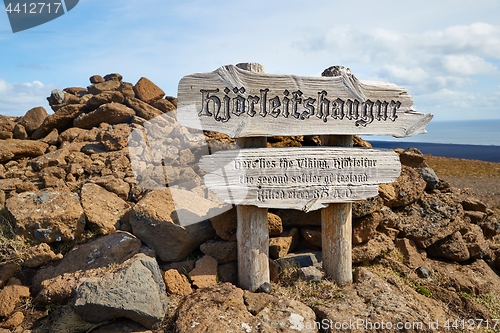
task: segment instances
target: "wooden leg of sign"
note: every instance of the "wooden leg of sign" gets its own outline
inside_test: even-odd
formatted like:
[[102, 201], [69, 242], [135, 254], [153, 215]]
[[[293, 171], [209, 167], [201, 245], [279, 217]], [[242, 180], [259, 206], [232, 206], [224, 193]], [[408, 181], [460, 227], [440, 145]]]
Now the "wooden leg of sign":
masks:
[[[238, 260], [238, 282], [240, 287], [247, 290], [254, 291], [260, 287], [264, 282], [270, 283], [269, 263], [268, 259], [269, 253], [268, 211], [266, 208], [260, 208], [253, 206], [237, 206], [237, 238]], [[253, 138], [237, 139], [237, 145], [241, 148], [246, 148], [267, 147], [267, 141], [265, 137]]]
[[[253, 206], [237, 206], [237, 237], [238, 259], [238, 282], [240, 287], [247, 290], [254, 291], [260, 287], [264, 282], [270, 283], [269, 262], [269, 238], [267, 209], [260, 208]], [[239, 148], [263, 148], [267, 147], [267, 140], [264, 136], [254, 138], [243, 138], [237, 139], [236, 143]], [[262, 73], [264, 72], [264, 67], [257, 63], [240, 63], [235, 66], [245, 70]]]
[[[352, 203], [337, 203], [330, 205], [322, 210], [321, 216], [322, 222], [322, 253], [323, 267], [327, 275], [331, 277], [339, 285], [341, 285], [352, 282]], [[345, 136], [326, 136], [322, 137], [323, 145], [328, 146], [353, 147], [353, 138], [349, 135]]]

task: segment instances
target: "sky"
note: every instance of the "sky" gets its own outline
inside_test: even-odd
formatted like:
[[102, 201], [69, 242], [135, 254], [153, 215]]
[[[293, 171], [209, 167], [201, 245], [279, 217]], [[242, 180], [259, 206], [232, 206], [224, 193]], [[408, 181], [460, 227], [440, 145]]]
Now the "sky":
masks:
[[415, 110], [434, 114], [434, 120], [500, 119], [500, 0], [423, 0], [418, 1], [386, 0], [348, 0], [343, 1], [323, 0], [252, 0], [248, 1], [156, 0], [81, 0], [75, 8], [55, 20], [22, 32], [12, 33], [6, 12], [0, 13], [0, 114], [20, 116], [35, 106], [43, 106], [50, 112], [46, 99], [52, 90], [75, 86], [85, 87], [90, 84], [89, 77], [95, 74], [121, 73], [126, 81], [134, 84], [142, 77], [147, 77], [164, 90], [167, 95], [176, 96], [178, 82], [183, 76], [200, 72], [210, 72], [221, 66], [243, 62], [257, 62], [263, 64], [267, 73], [319, 76], [323, 70], [333, 65], [347, 66], [358, 79], [390, 82], [406, 88], [413, 97]]

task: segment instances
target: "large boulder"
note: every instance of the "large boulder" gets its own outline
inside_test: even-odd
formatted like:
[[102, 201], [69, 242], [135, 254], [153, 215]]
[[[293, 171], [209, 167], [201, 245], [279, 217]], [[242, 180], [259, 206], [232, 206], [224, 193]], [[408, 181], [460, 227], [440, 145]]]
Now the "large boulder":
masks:
[[89, 227], [101, 234], [107, 234], [112, 232], [119, 228], [122, 221], [127, 217], [126, 215], [130, 208], [130, 204], [122, 199], [114, 193], [110, 192], [98, 185], [90, 183], [82, 185], [81, 192], [81, 201]]
[[[194, 195], [190, 192], [178, 189], [171, 188], [163, 190], [155, 190], [145, 195], [134, 207], [131, 211], [130, 222], [134, 234], [156, 252], [157, 256], [164, 261], [181, 261], [193, 250], [209, 239], [216, 236], [209, 219], [211, 209], [216, 211], [219, 207], [210, 201]], [[175, 204], [173, 196], [176, 200]]]
[[416, 201], [421, 198], [426, 188], [427, 184], [424, 180], [413, 168], [402, 165], [401, 175], [389, 186], [392, 186], [395, 197], [380, 196], [384, 199], [384, 205], [391, 207], [399, 207], [408, 205]]
[[189, 296], [179, 307], [176, 325], [178, 333], [217, 332], [251, 332], [255, 331], [264, 332], [317, 332], [314, 326], [316, 316], [312, 309], [297, 301], [280, 298], [262, 293], [256, 294], [240, 289], [229, 283], [225, 283], [198, 290]]
[[145, 77], [141, 77], [135, 85], [134, 88], [134, 92], [138, 99], [147, 103], [151, 103], [158, 100], [162, 99], [165, 95], [164, 91], [151, 81]]
[[127, 98], [126, 101], [127, 106], [135, 110], [136, 114], [140, 117], [147, 120], [150, 120], [154, 118], [162, 115], [163, 113], [162, 111], [136, 98]]
[[85, 226], [85, 219], [84, 212], [77, 194], [69, 192], [57, 192], [46, 190], [37, 192], [26, 192], [15, 195], [6, 201], [5, 207], [7, 215], [12, 218], [15, 224], [15, 230], [17, 234], [42, 242], [49, 243], [57, 242], [61, 241], [65, 242], [78, 239], [83, 231]]
[[11, 139], [6, 139], [8, 140], [3, 140], [0, 149], [0, 163], [6, 162], [12, 159], [17, 159], [27, 157], [36, 157], [42, 155], [46, 152], [48, 146], [49, 145], [43, 142], [27, 140]]
[[[100, 123], [117, 124], [127, 122], [135, 116], [134, 110], [122, 104], [116, 103], [108, 103], [100, 106], [95, 110], [91, 112], [83, 114], [74, 119], [73, 126], [81, 128], [88, 129], [99, 126]], [[114, 81], [108, 81], [111, 82], [116, 82]]]
[[30, 135], [38, 128], [42, 125], [44, 121], [48, 114], [42, 106], [33, 108], [26, 112], [26, 114], [18, 120], [17, 124], [23, 125], [28, 135]]
[[325, 323], [323, 332], [384, 332], [389, 333], [394, 332], [430, 332], [428, 323], [439, 321], [439, 324], [447, 316], [439, 302], [431, 298], [426, 297], [409, 288], [401, 289], [385, 280], [377, 274], [364, 267], [356, 268], [354, 276], [356, 283], [345, 287], [339, 292], [343, 295], [332, 304], [324, 305], [316, 305], [314, 309], [318, 317], [318, 322]]
[[82, 104], [71, 104], [62, 107], [53, 114], [50, 115], [45, 118], [41, 126], [33, 132], [31, 138], [36, 140], [41, 139], [48, 135], [53, 129], [57, 129], [59, 133], [69, 128], [73, 125], [73, 120], [81, 114], [86, 111], [86, 105]]
[[120, 318], [127, 318], [133, 320], [150, 329], [160, 324], [165, 314], [169, 301], [166, 293], [166, 289], [160, 269], [156, 260], [143, 254], [139, 253], [119, 266], [111, 269], [98, 276], [85, 278], [77, 289], [72, 305], [76, 313], [80, 315], [82, 319], [96, 324]]
[[420, 200], [397, 211], [399, 218], [389, 221], [389, 227], [394, 227], [401, 232], [400, 236], [412, 239], [421, 248], [426, 248], [440, 240], [466, 227], [467, 222], [464, 218], [464, 211], [456, 196], [450, 193], [442, 193], [438, 194], [424, 194]]
[[34, 294], [38, 294], [35, 300], [40, 303], [46, 304], [51, 303], [59, 303], [63, 304], [69, 300], [80, 283], [82, 278], [86, 277], [95, 276], [101, 270], [107, 267], [122, 263], [132, 257], [140, 251], [141, 247], [141, 241], [131, 234], [122, 231], [118, 231], [109, 235], [103, 236], [87, 243], [76, 246], [69, 252], [55, 265], [43, 268], [37, 272], [33, 279], [32, 286]]

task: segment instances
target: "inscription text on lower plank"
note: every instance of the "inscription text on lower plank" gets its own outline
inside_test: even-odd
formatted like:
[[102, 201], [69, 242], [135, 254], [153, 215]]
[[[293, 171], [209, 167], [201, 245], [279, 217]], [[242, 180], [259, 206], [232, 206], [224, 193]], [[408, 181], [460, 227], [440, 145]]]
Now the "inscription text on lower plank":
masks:
[[376, 196], [378, 192], [378, 184], [393, 182], [400, 174], [400, 164], [398, 155], [391, 151], [356, 148], [309, 147], [305, 148], [284, 148], [250, 149], [219, 151], [213, 155], [203, 156], [200, 167], [208, 173], [205, 177], [206, 186], [227, 203], [265, 207], [302, 209], [308, 211], [318, 209], [332, 202], [350, 202]]

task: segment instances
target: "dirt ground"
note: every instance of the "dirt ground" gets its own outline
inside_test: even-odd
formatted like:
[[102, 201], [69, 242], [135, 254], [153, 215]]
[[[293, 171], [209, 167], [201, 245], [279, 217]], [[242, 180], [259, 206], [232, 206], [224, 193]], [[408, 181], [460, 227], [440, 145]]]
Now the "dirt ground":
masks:
[[426, 155], [426, 163], [435, 171], [439, 178], [449, 182], [452, 187], [461, 188], [461, 189], [468, 188], [472, 189], [479, 199], [495, 210], [500, 212], [500, 163], [452, 158], [448, 158]]

